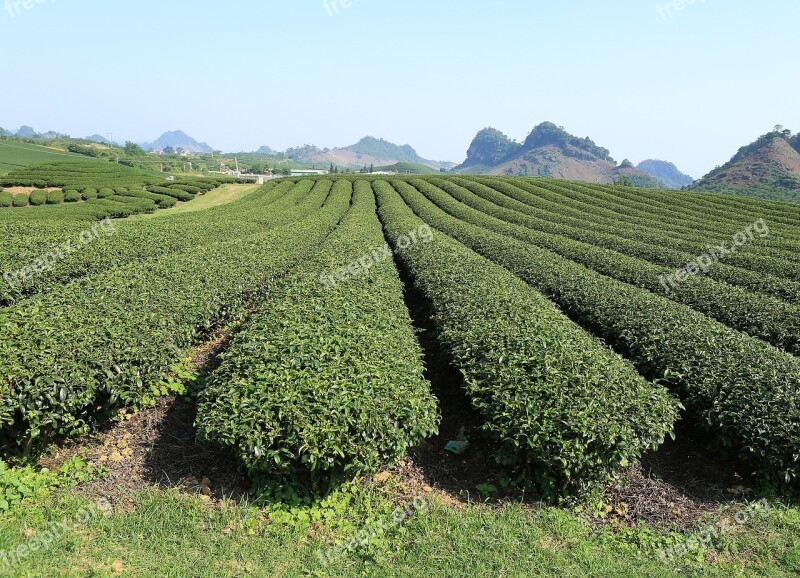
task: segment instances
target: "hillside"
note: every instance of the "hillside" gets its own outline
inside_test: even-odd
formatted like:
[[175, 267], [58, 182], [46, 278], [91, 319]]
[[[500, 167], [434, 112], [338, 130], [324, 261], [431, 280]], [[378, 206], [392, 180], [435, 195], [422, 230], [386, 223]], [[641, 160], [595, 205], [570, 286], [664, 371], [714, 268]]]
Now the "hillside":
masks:
[[608, 150], [595, 144], [590, 138], [579, 138], [550, 122], [544, 122], [533, 129], [523, 144], [518, 144], [499, 131], [490, 127], [480, 131], [471, 144], [465, 162], [452, 170], [458, 173], [550, 177], [560, 179], [606, 184], [614, 182], [623, 178], [630, 184], [642, 187], [660, 187], [664, 185], [647, 173], [638, 169], [628, 161], [617, 165]]
[[396, 172], [402, 174], [433, 175], [438, 174], [442, 172], [424, 164], [407, 162], [402, 162], [391, 165], [375, 167], [375, 171]]
[[100, 144], [113, 145], [111, 141], [99, 134], [95, 134], [90, 136], [85, 137], [84, 141], [85, 140]]
[[11, 171], [34, 164], [57, 161], [73, 160], [77, 161], [92, 160], [84, 156], [70, 153], [64, 150], [16, 141], [0, 140], [0, 175], [6, 174]]
[[365, 166], [386, 166], [401, 163], [412, 163], [425, 165], [437, 170], [442, 168], [449, 169], [455, 166], [455, 163], [433, 161], [421, 157], [414, 148], [409, 145], [398, 145], [385, 140], [367, 136], [355, 144], [342, 148], [324, 149], [311, 145], [306, 145], [302, 147], [291, 148], [286, 151], [286, 157], [301, 163], [325, 165], [332, 164], [339, 167], [354, 168], [361, 168]]
[[785, 200], [800, 202], [800, 142], [797, 135], [792, 136], [790, 131], [779, 131], [775, 130], [760, 137], [752, 143], [740, 149], [729, 162], [711, 172], [693, 186], [694, 190], [731, 193], [777, 200]]
[[690, 176], [683, 173], [673, 163], [661, 160], [648, 159], [638, 164], [637, 168], [651, 175], [666, 185], [667, 188], [678, 189], [691, 185], [695, 179]]
[[204, 142], [199, 142], [180, 130], [166, 132], [153, 142], [140, 144], [144, 150], [162, 150], [168, 147], [171, 147], [176, 150], [180, 148], [186, 151], [194, 153], [211, 153], [215, 150]]

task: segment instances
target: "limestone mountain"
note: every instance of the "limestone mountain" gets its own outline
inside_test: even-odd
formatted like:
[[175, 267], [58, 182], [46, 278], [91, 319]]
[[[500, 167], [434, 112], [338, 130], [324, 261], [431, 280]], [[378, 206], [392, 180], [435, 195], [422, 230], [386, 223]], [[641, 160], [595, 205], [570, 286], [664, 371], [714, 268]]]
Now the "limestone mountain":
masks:
[[194, 153], [210, 153], [214, 151], [209, 145], [204, 142], [199, 142], [180, 130], [166, 132], [154, 141], [149, 143], [141, 143], [143, 150], [162, 150], [168, 147], [171, 147], [176, 150], [180, 148], [186, 151]]
[[787, 200], [800, 202], [800, 138], [789, 131], [777, 129], [760, 137], [752, 143], [741, 148], [728, 163], [715, 169], [691, 187], [697, 190], [732, 193], [778, 200]]
[[598, 183], [610, 183], [622, 180], [631, 185], [645, 187], [664, 187], [659, 181], [647, 173], [638, 169], [629, 161], [617, 165], [607, 149], [599, 146], [588, 137], [584, 138], [577, 137], [551, 122], [544, 122], [534, 128], [523, 143], [517, 143], [496, 129], [488, 128], [481, 130], [471, 143], [465, 162], [452, 170], [457, 173], [538, 176]]

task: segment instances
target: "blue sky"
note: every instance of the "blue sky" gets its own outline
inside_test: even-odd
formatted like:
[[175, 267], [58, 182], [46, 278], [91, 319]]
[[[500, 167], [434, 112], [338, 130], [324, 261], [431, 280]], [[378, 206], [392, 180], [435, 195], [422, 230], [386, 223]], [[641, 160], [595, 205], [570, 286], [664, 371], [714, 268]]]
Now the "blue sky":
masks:
[[0, 8], [0, 33], [3, 43], [0, 71], [0, 126], [13, 130], [24, 124], [79, 136], [113, 133], [115, 140], [152, 140], [165, 131], [179, 128], [223, 150], [252, 150], [263, 144], [280, 149], [296, 145], [347, 146], [367, 134], [414, 146], [424, 157], [461, 162], [476, 131], [490, 125], [519, 140], [545, 119], [609, 148], [616, 159], [664, 158], [697, 178], [730, 158], [738, 148], [779, 124], [800, 132], [800, 73], [795, 47], [800, 4], [797, 0], [660, 0], [571, 1], [501, 0], [349, 0], [294, 0], [174, 1], [28, 0], [10, 0]]

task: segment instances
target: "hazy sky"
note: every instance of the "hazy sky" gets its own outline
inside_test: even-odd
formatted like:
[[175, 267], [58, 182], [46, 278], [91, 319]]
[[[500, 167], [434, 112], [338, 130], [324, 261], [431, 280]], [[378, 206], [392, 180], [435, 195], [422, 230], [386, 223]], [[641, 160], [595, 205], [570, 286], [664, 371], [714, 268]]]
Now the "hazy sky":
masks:
[[741, 147], [779, 123], [800, 132], [800, 67], [796, 49], [800, 4], [797, 0], [661, 0], [568, 1], [504, 0], [268, 0], [208, 1], [8, 0], [0, 11], [0, 104], [0, 127], [15, 130], [22, 124], [78, 136], [113, 133], [115, 140], [151, 141], [166, 130], [179, 129], [224, 151], [253, 150], [264, 144], [278, 149], [305, 144], [345, 147], [367, 134], [415, 147], [423, 157], [461, 162], [476, 131], [490, 125], [521, 141], [537, 123], [548, 120], [610, 149], [616, 159], [664, 158], [697, 178], [728, 159]]

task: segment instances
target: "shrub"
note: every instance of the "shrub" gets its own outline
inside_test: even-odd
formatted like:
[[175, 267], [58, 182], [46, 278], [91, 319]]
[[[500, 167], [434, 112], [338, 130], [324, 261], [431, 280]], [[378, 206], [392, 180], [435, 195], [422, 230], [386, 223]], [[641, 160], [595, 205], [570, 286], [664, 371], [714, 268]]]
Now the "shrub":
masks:
[[[415, 188], [401, 182], [399, 187], [406, 201], [429, 223], [512, 272], [549, 297], [575, 320], [604, 339], [633, 362], [643, 376], [670, 384], [680, 396], [696, 424], [712, 433], [720, 450], [735, 449], [755, 474], [779, 483], [797, 484], [800, 479], [800, 417], [797, 411], [797, 401], [800, 397], [800, 359], [759, 340], [731, 329], [688, 307], [598, 273], [554, 253], [460, 220], [440, 209]], [[424, 189], [431, 184], [413, 179], [414, 186]]]
[[[437, 338], [452, 365], [464, 376], [464, 387], [475, 409], [483, 416], [485, 430], [500, 444], [496, 456], [501, 463], [526, 465], [529, 477], [546, 497], [579, 494], [603, 484], [623, 466], [662, 442], [678, 416], [677, 403], [664, 388], [645, 381], [634, 369], [555, 308], [550, 301], [507, 271], [440, 233], [429, 244], [417, 243], [397, 254], [421, 294], [429, 301], [437, 331]], [[423, 225], [387, 182], [375, 182], [380, 214], [389, 238], [399, 247], [400, 238]], [[399, 181], [396, 186], [409, 186]]]
[[11, 207], [13, 204], [14, 196], [10, 193], [0, 190], [0, 207]]
[[[154, 392], [150, 388], [182, 358], [184, 349], [202, 340], [209, 331], [246, 317], [253, 303], [262, 303], [274, 282], [323, 241], [349, 207], [349, 198], [343, 196], [320, 208], [311, 206], [295, 211], [294, 207], [274, 216], [266, 209], [259, 216], [273, 222], [276, 228], [220, 243], [215, 235], [191, 250], [169, 253], [161, 259], [134, 261], [121, 272], [113, 268], [88, 276], [74, 287], [56, 283], [51, 291], [38, 295], [34, 307], [21, 303], [3, 309], [0, 321], [0, 444], [8, 451], [31, 444], [40, 447], [52, 436], [85, 435], [108, 408], [139, 404]], [[296, 222], [300, 217], [314, 215], [313, 221]]]
[[170, 186], [167, 188], [179, 190], [192, 194], [196, 194], [208, 190], [208, 189], [201, 188], [197, 186], [188, 185], [180, 184], [175, 184]]
[[[198, 413], [198, 430], [202, 438], [235, 448], [246, 467], [253, 473], [286, 478], [319, 491], [346, 477], [373, 471], [402, 457], [410, 445], [435, 432], [438, 420], [436, 403], [423, 376], [422, 357], [402, 295], [402, 285], [391, 260], [375, 266], [368, 276], [354, 276], [339, 290], [324, 290], [318, 277], [307, 272], [332, 270], [347, 262], [360, 259], [364, 247], [383, 244], [382, 230], [375, 214], [374, 198], [367, 182], [359, 182], [351, 210], [327, 240], [270, 298], [270, 304], [255, 316], [230, 348], [226, 363], [215, 372], [210, 386], [203, 392]], [[350, 182], [338, 180], [331, 195], [349, 195]], [[328, 411], [332, 408], [348, 408], [343, 411]]]
[[77, 202], [81, 200], [81, 195], [78, 191], [74, 190], [67, 190], [64, 195], [64, 202], [70, 203]]
[[186, 192], [181, 190], [159, 186], [152, 186], [152, 185], [148, 187], [148, 191], [154, 193], [162, 194], [174, 197], [182, 201], [190, 201], [195, 198], [195, 195]]
[[48, 193], [46, 203], [49, 204], [61, 204], [64, 200], [64, 193], [59, 190], [55, 190]]
[[108, 198], [115, 195], [115, 193], [114, 189], [110, 188], [101, 188], [98, 192], [97, 197], [102, 199], [107, 198]]
[[97, 192], [96, 190], [91, 188], [86, 188], [81, 194], [83, 199], [86, 200], [97, 199]]
[[13, 200], [13, 207], [24, 207], [28, 206], [29, 202], [29, 195], [25, 193], [15, 194]]
[[41, 206], [47, 204], [48, 195], [46, 191], [40, 190], [35, 190], [30, 195], [30, 204], [34, 206]]

